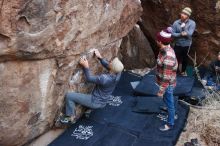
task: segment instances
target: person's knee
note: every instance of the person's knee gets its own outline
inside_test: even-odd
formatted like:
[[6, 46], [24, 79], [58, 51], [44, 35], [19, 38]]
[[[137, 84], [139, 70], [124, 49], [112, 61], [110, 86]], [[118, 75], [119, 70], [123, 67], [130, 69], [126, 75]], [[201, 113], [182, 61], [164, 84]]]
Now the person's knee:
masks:
[[69, 101], [71, 96], [70, 97], [70, 93], [66, 93], [65, 96], [65, 100], [66, 102]]

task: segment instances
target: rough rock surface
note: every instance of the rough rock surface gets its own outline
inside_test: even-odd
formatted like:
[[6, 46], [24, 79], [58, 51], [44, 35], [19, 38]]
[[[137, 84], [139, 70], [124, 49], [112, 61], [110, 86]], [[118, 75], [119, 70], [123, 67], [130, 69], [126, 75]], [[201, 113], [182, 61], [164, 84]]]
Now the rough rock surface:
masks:
[[[197, 54], [198, 63], [201, 62], [208, 52], [210, 52], [209, 56], [206, 63], [208, 63], [215, 58], [218, 51], [220, 51], [220, 10], [219, 12], [220, 6], [220, 1], [216, 0], [191, 0], [193, 1], [185, 0], [141, 0], [143, 9], [142, 21], [140, 24], [142, 29], [144, 33], [151, 42], [154, 42], [155, 34], [160, 30], [166, 27], [172, 25], [175, 20], [179, 18], [179, 14], [184, 7], [188, 6], [192, 8], [193, 12], [192, 17], [197, 23], [197, 27], [193, 41], [193, 45], [191, 53], [192, 55], [196, 50]], [[158, 50], [153, 50], [156, 51]]]
[[52, 127], [56, 113], [63, 103], [64, 95], [66, 91], [74, 91], [87, 92], [91, 89], [91, 85], [83, 84], [83, 79], [78, 62], [80, 56], [87, 55], [93, 72], [96, 73], [102, 71], [97, 64], [97, 60], [93, 59], [91, 54], [88, 53], [91, 48], [96, 48], [100, 50], [102, 54], [109, 59], [116, 56], [121, 43], [121, 38], [125, 36], [133, 27], [138, 20], [141, 14], [141, 5], [139, 0], [43, 0], [25, 0], [7, 1], [1, 0], [0, 13], [0, 98], [0, 145], [9, 146], [24, 144]]
[[149, 42], [141, 30], [139, 26], [140, 25], [135, 25], [135, 27], [129, 33], [126, 37], [124, 37], [122, 41], [120, 53], [122, 54], [122, 60], [124, 64], [126, 69], [135, 69], [133, 68], [139, 69], [149, 67], [153, 67], [155, 64], [155, 56], [153, 51], [151, 47]]

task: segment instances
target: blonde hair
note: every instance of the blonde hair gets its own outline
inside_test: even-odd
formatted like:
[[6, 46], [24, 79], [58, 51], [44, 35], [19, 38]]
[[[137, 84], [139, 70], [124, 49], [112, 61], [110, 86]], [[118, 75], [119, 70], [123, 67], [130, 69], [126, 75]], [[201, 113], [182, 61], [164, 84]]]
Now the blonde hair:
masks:
[[116, 58], [113, 59], [111, 63], [111, 70], [116, 73], [122, 72], [124, 68], [124, 66], [120, 60], [116, 57]]

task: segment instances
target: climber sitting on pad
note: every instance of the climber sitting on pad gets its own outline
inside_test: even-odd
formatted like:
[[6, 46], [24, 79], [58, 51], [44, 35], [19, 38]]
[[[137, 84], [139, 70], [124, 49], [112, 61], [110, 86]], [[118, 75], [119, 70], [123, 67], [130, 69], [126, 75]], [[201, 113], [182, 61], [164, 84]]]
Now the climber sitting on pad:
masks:
[[116, 86], [121, 76], [121, 72], [123, 71], [124, 67], [121, 61], [117, 58], [115, 58], [111, 61], [109, 63], [105, 60], [102, 57], [98, 50], [94, 51], [95, 56], [99, 59], [100, 63], [110, 72], [106, 73], [108, 74], [92, 75], [89, 68], [88, 60], [85, 57], [81, 58], [79, 62], [83, 69], [87, 82], [93, 83], [96, 85], [94, 89], [91, 94], [74, 93], [74, 92], [67, 93], [65, 97], [66, 103], [66, 116], [61, 119], [61, 123], [65, 124], [72, 123], [76, 122], [77, 118], [76, 117], [75, 104], [77, 103], [90, 108], [92, 109], [96, 109], [105, 107], [107, 102]]
[[[215, 84], [219, 84], [220, 68], [220, 52], [219, 52], [216, 60], [210, 63], [210, 64], [207, 71], [206, 72], [204, 77], [202, 81], [203, 84], [209, 86], [213, 86]], [[218, 87], [218, 91], [220, 87], [219, 87], [220, 85], [215, 85]]]

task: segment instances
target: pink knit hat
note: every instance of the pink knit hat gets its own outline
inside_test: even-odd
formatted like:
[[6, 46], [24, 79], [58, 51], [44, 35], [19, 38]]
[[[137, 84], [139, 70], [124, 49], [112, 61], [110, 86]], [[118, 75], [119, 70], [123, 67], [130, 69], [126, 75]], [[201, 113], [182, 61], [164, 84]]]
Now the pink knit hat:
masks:
[[172, 41], [172, 37], [171, 32], [172, 34], [172, 28], [170, 27], [167, 28], [162, 30], [163, 31], [158, 32], [156, 36], [156, 40], [163, 43], [170, 43]]

